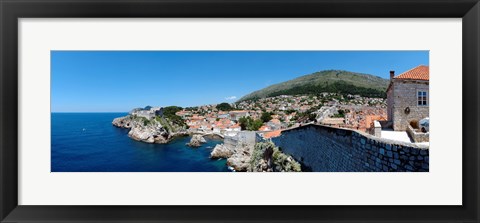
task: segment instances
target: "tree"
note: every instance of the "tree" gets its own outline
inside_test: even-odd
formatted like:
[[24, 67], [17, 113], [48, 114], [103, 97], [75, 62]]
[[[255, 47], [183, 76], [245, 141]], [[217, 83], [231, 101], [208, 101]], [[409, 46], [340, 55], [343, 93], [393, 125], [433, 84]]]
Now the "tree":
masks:
[[239, 122], [242, 130], [257, 131], [263, 124], [262, 120], [259, 119], [255, 120], [254, 120], [250, 117], [243, 117], [239, 119]]
[[331, 117], [340, 118], [345, 118], [345, 114], [351, 112], [347, 109], [348, 110], [339, 109], [338, 112], [339, 113], [334, 115]]
[[182, 107], [174, 106], [168, 106], [163, 108], [163, 114], [167, 116], [171, 115], [175, 115], [176, 113], [177, 112], [182, 110]]
[[239, 120], [239, 125], [240, 123], [241, 130], [246, 130], [247, 126], [249, 122], [249, 119], [252, 119], [249, 117], [241, 117]]
[[182, 126], [186, 126], [186, 124], [183, 119], [179, 116], [176, 115], [176, 112], [180, 111], [183, 109], [182, 107], [174, 106], [163, 107], [163, 116], [168, 119], [172, 122], [178, 125]]
[[186, 107], [185, 110], [187, 111], [191, 111], [198, 110], [198, 106], [196, 107]]
[[217, 109], [223, 111], [229, 111], [233, 110], [233, 108], [230, 104], [223, 102], [225, 103], [221, 103], [216, 106]]
[[271, 114], [270, 112], [263, 112], [261, 116], [261, 120], [264, 122], [268, 122], [272, 119]]
[[261, 120], [257, 119], [256, 121], [255, 119], [248, 130], [253, 131], [257, 131], [263, 124], [263, 122]]
[[297, 113], [293, 119], [291, 120], [294, 121], [300, 122], [315, 121], [316, 119], [316, 114], [307, 112], [302, 112], [304, 113]]
[[[281, 95], [312, 95], [319, 94], [325, 92], [344, 94], [360, 95], [364, 97], [382, 98], [386, 98], [386, 92], [382, 90], [356, 86], [348, 83], [344, 81], [340, 80], [332, 83], [326, 83], [326, 85], [322, 85], [308, 84], [274, 92], [267, 95], [269, 97], [273, 97]], [[340, 100], [342, 99], [338, 98]]]
[[296, 110], [290, 109], [289, 109], [284, 112], [288, 115], [289, 115], [295, 112], [296, 112]]

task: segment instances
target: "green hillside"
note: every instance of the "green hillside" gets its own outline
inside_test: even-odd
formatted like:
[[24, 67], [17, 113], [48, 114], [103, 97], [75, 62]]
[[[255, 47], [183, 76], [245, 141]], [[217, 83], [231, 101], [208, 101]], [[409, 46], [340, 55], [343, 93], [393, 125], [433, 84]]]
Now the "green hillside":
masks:
[[288, 81], [272, 85], [257, 91], [255, 91], [241, 98], [239, 101], [249, 100], [261, 98], [270, 97], [281, 95], [316, 94], [324, 92], [347, 94], [359, 94], [366, 97], [385, 97], [385, 91], [390, 81], [373, 75], [357, 73], [343, 70], [326, 70], [303, 76]]

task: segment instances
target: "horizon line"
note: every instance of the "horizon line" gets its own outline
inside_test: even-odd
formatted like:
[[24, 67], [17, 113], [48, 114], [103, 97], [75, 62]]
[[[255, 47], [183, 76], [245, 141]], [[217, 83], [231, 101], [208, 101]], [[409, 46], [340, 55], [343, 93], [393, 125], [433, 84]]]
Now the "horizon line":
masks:
[[129, 113], [129, 111], [52, 111], [49, 113]]

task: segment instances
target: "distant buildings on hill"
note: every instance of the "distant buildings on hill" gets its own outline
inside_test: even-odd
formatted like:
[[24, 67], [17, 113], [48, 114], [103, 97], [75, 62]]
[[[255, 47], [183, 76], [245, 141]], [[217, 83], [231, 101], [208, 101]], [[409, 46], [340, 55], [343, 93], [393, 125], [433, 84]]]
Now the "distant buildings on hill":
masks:
[[154, 116], [163, 116], [163, 108], [161, 107], [151, 107], [147, 106], [146, 108], [138, 108], [134, 109], [128, 114], [133, 115], [140, 117], [143, 117], [148, 119], [152, 119], [156, 117]]

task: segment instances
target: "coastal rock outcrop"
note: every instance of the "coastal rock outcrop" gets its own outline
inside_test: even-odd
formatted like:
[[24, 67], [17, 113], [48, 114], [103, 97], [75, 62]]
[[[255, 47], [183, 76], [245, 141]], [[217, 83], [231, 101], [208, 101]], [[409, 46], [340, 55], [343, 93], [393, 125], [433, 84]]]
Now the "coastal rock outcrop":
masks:
[[166, 143], [170, 141], [170, 134], [164, 129], [160, 126], [159, 125], [155, 126], [156, 125], [150, 126], [143, 126], [137, 124], [133, 126], [128, 134], [129, 137], [135, 140], [144, 142], [149, 143]]
[[215, 158], [228, 158], [233, 155], [234, 152], [233, 149], [228, 147], [223, 144], [217, 144], [212, 151], [210, 155], [210, 158], [214, 159]]
[[132, 120], [131, 116], [127, 116], [123, 117], [115, 118], [112, 122], [113, 125], [120, 128], [125, 128], [130, 129], [132, 127], [131, 124]]
[[203, 137], [202, 135], [196, 134], [197, 135], [193, 135], [189, 143], [187, 143], [188, 146], [193, 147], [199, 147], [202, 145], [200, 144], [206, 143], [206, 141]]
[[250, 161], [251, 153], [257, 140], [255, 132], [251, 131], [243, 131], [234, 136], [225, 136], [224, 143], [216, 146], [212, 151], [210, 155], [211, 158], [227, 158], [227, 165], [234, 169], [236, 171], [248, 171], [248, 167], [250, 166]]
[[290, 156], [285, 154], [277, 147], [271, 142], [260, 142], [255, 145], [251, 158], [250, 165], [248, 171], [255, 172], [301, 172], [301, 165], [297, 162]]
[[131, 125], [132, 125], [131, 129], [128, 134], [129, 137], [135, 140], [144, 142], [149, 143], [159, 143], [161, 144], [169, 142], [171, 138], [171, 134], [165, 129], [163, 128], [161, 124], [157, 122], [152, 120], [147, 123], [134, 121]]
[[249, 170], [250, 165], [251, 155], [253, 148], [253, 146], [243, 145], [237, 145], [234, 150], [234, 154], [229, 158], [227, 160], [227, 165], [232, 167], [235, 171], [240, 172], [244, 172]]
[[168, 129], [173, 129], [167, 119], [163, 118], [157, 118], [149, 119], [144, 117], [140, 117], [133, 115], [127, 115], [127, 116], [116, 118], [112, 121], [112, 125], [121, 128], [131, 129], [130, 130], [127, 135], [134, 140], [143, 142], [148, 143], [153, 143], [164, 144], [169, 142], [176, 136], [182, 135], [186, 135], [186, 131], [182, 131], [182, 129], [174, 131]]

